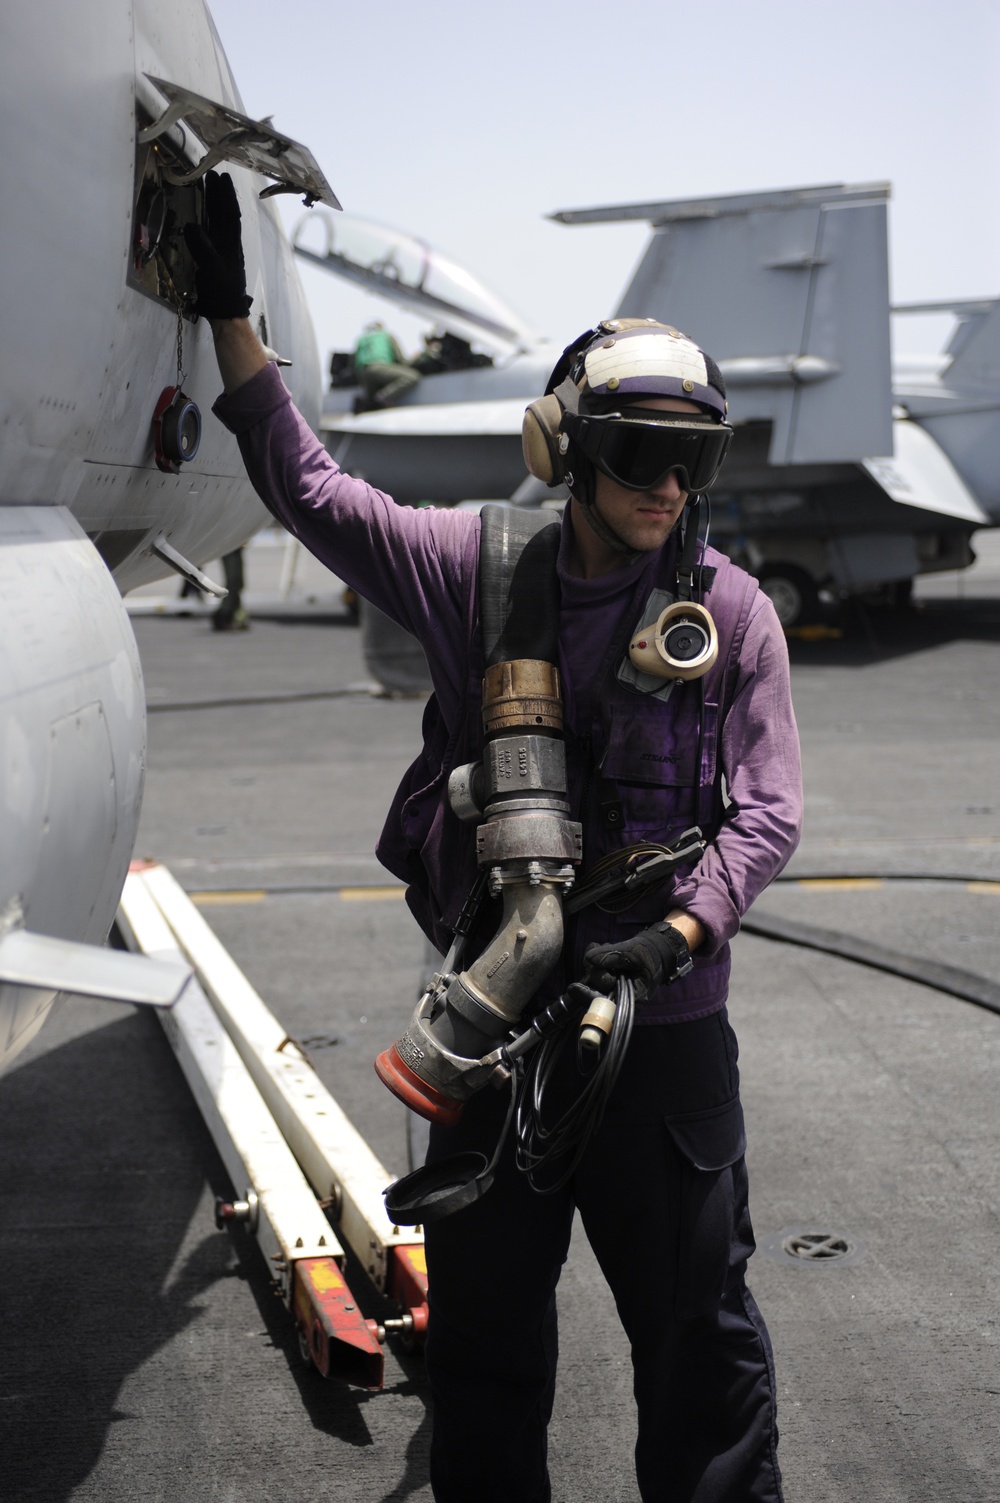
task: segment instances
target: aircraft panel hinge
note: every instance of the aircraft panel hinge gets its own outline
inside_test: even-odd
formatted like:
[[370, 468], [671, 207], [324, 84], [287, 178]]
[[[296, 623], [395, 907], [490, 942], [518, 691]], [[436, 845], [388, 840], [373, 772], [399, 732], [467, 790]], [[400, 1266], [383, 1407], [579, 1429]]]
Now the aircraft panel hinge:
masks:
[[159, 534], [148, 549], [182, 577], [204, 592], [220, 598], [225, 597], [229, 592], [186, 558], [166, 540], [165, 535]]

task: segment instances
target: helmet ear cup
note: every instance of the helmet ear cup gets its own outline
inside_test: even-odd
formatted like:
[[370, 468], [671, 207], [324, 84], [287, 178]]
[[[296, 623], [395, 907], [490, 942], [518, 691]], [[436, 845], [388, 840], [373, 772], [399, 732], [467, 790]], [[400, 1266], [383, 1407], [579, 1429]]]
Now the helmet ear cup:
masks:
[[525, 464], [531, 474], [550, 486], [556, 486], [565, 476], [565, 437], [558, 433], [564, 410], [562, 404], [555, 395], [549, 394], [534, 402], [526, 409], [522, 424], [522, 448]]

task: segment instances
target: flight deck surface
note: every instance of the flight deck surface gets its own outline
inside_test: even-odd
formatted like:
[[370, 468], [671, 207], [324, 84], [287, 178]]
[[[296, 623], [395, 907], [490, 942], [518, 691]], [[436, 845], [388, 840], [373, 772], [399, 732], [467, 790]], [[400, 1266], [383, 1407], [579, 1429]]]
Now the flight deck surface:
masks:
[[[0, 1433], [4, 1499], [221, 1503], [426, 1503], [429, 1393], [421, 1359], [387, 1345], [385, 1391], [371, 1394], [325, 1382], [302, 1364], [295, 1332], [255, 1247], [241, 1230], [215, 1231], [213, 1197], [232, 1190], [156, 1019], [135, 1010], [68, 1000], [0, 1084], [3, 1292]], [[776, 1345], [782, 1461], [789, 1503], [993, 1503], [1000, 1450], [1000, 1328], [996, 1298], [1000, 1196], [1000, 1016], [919, 984], [811, 950], [744, 934], [735, 943], [731, 1015], [741, 1041], [753, 1218], [761, 1248], [748, 1275]], [[422, 701], [372, 696], [356, 630], [344, 620], [256, 620], [248, 633], [213, 634], [204, 618], [135, 618], [151, 710], [146, 797], [138, 852], [167, 864], [390, 1170], [406, 1170], [404, 1109], [377, 1083], [371, 1062], [409, 1020], [424, 948], [397, 886], [370, 854], [397, 779], [417, 748]], [[753, 912], [819, 926], [994, 978], [1000, 977], [1000, 809], [996, 765], [1000, 707], [1000, 550], [983, 534], [974, 573], [924, 582], [922, 611], [852, 611], [843, 637], [792, 642], [793, 685], [806, 771], [806, 835], [789, 871]], [[550, 1457], [556, 1503], [635, 1503], [629, 1358], [610, 1298], [582, 1236], [576, 1236], [560, 1289], [561, 1365]], [[780, 1246], [796, 1230], [842, 1238], [852, 1251], [843, 1261], [793, 1260]], [[636, 1268], [657, 1304], [657, 1269]], [[482, 1289], [483, 1302], [504, 1301], [504, 1289]]]

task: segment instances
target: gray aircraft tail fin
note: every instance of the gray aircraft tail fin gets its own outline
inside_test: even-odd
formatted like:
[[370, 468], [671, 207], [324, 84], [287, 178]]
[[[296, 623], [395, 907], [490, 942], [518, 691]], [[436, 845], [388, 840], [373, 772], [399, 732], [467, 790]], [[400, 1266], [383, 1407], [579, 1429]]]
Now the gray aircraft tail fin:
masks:
[[989, 388], [995, 393], [1000, 387], [1000, 299], [990, 299], [978, 304], [968, 304], [955, 335], [948, 348], [953, 357], [941, 378], [946, 386], [956, 390]]
[[886, 207], [890, 186], [883, 184], [841, 185], [555, 213], [552, 218], [569, 225], [647, 218], [654, 232], [616, 311], [620, 316], [653, 317], [681, 328], [712, 354], [726, 376], [733, 422], [772, 421], [771, 462], [780, 464], [851, 461], [893, 452]]

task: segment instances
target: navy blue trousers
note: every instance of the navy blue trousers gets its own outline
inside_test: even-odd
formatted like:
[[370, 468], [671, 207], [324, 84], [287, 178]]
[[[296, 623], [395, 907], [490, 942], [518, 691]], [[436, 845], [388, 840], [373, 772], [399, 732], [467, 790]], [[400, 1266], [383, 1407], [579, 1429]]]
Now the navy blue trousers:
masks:
[[[551, 1496], [546, 1459], [557, 1362], [556, 1284], [567, 1254], [575, 1206], [609, 1286], [631, 1346], [638, 1420], [636, 1474], [643, 1503], [781, 1503], [772, 1353], [765, 1325], [743, 1279], [754, 1244], [748, 1208], [735, 1036], [723, 1011], [693, 1023], [637, 1027], [607, 1113], [571, 1183], [553, 1195], [539, 1196], [513, 1165], [513, 1141], [508, 1141], [491, 1190], [476, 1204], [426, 1228], [431, 1309], [426, 1354], [434, 1407], [430, 1478], [436, 1503], [547, 1503]], [[506, 1098], [488, 1089], [473, 1099], [456, 1128], [432, 1128], [428, 1163], [474, 1147], [489, 1153], [502, 1124]]]

